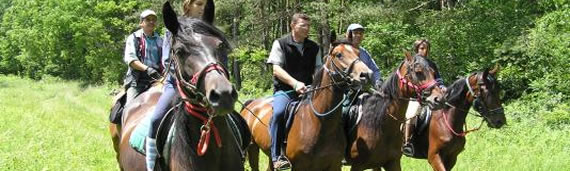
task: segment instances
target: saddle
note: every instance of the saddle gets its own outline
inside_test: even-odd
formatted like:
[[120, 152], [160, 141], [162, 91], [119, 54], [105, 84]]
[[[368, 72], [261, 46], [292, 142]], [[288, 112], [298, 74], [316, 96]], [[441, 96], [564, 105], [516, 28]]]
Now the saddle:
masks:
[[[362, 117], [363, 103], [369, 96], [370, 98], [370, 94], [366, 92], [360, 94], [352, 101], [343, 108], [342, 119], [345, 132], [345, 135], [349, 136], [355, 129], [360, 121]], [[349, 99], [352, 100], [352, 98]]]
[[115, 96], [113, 101], [113, 105], [110, 111], [109, 120], [112, 123], [120, 125], [122, 116], [126, 101], [126, 93], [125, 89], [121, 89], [121, 91], [116, 95]]
[[[123, 113], [126, 106], [126, 96], [127, 98], [126, 90], [129, 88], [127, 84], [121, 88], [121, 90], [114, 96], [113, 101], [113, 106], [111, 107], [109, 117], [109, 121], [114, 124], [121, 125]], [[140, 95], [147, 91], [148, 90], [152, 87], [157, 86], [162, 86], [164, 82], [156, 81], [151, 84], [146, 87], [145, 87], [144, 91], [139, 94]]]

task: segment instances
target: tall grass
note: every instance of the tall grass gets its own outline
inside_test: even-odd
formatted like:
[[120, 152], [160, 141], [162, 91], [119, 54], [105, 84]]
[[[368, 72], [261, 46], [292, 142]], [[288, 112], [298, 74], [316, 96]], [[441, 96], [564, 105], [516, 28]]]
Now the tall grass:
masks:
[[115, 161], [111, 140], [107, 130], [108, 122], [107, 115], [111, 97], [108, 89], [99, 87], [81, 87], [79, 83], [52, 79], [41, 81], [35, 81], [13, 77], [0, 76], [0, 170], [112, 170], [118, 168]]
[[[40, 81], [36, 81], [9, 76], [0, 76], [0, 170], [118, 170], [108, 130], [108, 111], [112, 98], [109, 94], [112, 90], [106, 87], [81, 86], [79, 82], [72, 82], [51, 78]], [[460, 155], [455, 170], [570, 170], [570, 128], [566, 123], [554, 127], [536, 118], [550, 114], [541, 110], [535, 111], [523, 103], [512, 103], [505, 106], [508, 121], [508, 125], [500, 129], [490, 129], [484, 125], [482, 129], [467, 136], [466, 150]], [[420, 160], [403, 157], [402, 162], [403, 170], [432, 170], [426, 160]], [[262, 169], [267, 168], [267, 159], [262, 152], [260, 165]], [[476, 126], [479, 121], [476, 117], [468, 116], [470, 126]], [[566, 109], [559, 112], [562, 117], [570, 115]], [[349, 166], [342, 169], [349, 170]]]

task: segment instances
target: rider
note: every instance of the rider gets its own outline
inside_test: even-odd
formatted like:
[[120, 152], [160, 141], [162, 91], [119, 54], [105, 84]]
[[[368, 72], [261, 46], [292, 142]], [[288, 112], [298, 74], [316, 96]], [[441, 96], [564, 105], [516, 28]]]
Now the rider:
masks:
[[[406, 112], [406, 116], [407, 120], [405, 126], [404, 136], [405, 142], [402, 151], [404, 155], [409, 156], [413, 156], [414, 152], [414, 148], [410, 140], [414, 132], [416, 120], [416, 116], [420, 114], [421, 110], [419, 102], [415, 101], [410, 101]], [[444, 94], [446, 92], [446, 88], [437, 68], [437, 66], [432, 61], [428, 59], [430, 48], [430, 44], [429, 40], [425, 39], [419, 39], [414, 42], [413, 49], [417, 56], [425, 58], [428, 62], [431, 67], [435, 69], [435, 79], [438, 83], [439, 86]]]
[[362, 41], [364, 40], [364, 32], [365, 30], [363, 26], [359, 24], [355, 23], [354, 24], [350, 24], [347, 29], [346, 38], [348, 38], [352, 33], [352, 43], [354, 47], [358, 47], [360, 52], [359, 55], [360, 60], [364, 63], [365, 63], [367, 67], [373, 71], [373, 78], [372, 82], [374, 85], [378, 85], [382, 83], [381, 77], [381, 73], [378, 67], [367, 50], [360, 46]]
[[310, 27], [310, 20], [308, 16], [301, 13], [293, 14], [290, 25], [292, 32], [283, 37], [274, 41], [272, 47], [267, 63], [273, 65], [273, 84], [274, 88], [273, 107], [273, 114], [270, 122], [271, 148], [271, 158], [274, 168], [279, 170], [289, 168], [290, 164], [282, 153], [281, 148], [285, 132], [284, 117], [286, 106], [290, 101], [307, 91], [306, 85], [310, 85], [313, 79], [312, 75], [322, 64], [319, 52], [319, 46], [314, 42], [308, 39], [308, 35]]
[[[155, 162], [157, 154], [156, 140], [157, 132], [158, 127], [162, 119], [165, 115], [167, 111], [171, 106], [171, 101], [176, 93], [176, 78], [174, 74], [174, 63], [170, 63], [170, 51], [172, 35], [169, 31], [166, 31], [165, 36], [164, 47], [162, 53], [162, 61], [164, 65], [163, 67], [170, 70], [167, 76], [163, 91], [156, 105], [154, 112], [152, 113], [151, 124], [149, 130], [148, 136], [146, 140], [146, 158], [147, 170], [154, 170]], [[213, 8], [213, 1], [206, 2], [206, 0], [186, 0], [183, 2], [184, 14], [185, 17], [197, 18], [201, 18], [203, 14], [206, 3], [211, 3]]]
[[162, 69], [160, 63], [161, 48], [163, 41], [157, 32], [153, 31], [156, 28], [157, 16], [155, 12], [147, 9], [140, 14], [140, 22], [139, 24], [141, 28], [127, 37], [124, 55], [124, 62], [128, 65], [128, 69], [124, 83], [127, 90], [126, 94], [127, 98], [126, 102], [128, 103], [148, 88], [153, 80], [157, 80], [161, 78], [160, 73]]
[[[360, 46], [362, 41], [364, 40], [364, 35], [365, 29], [362, 25], [355, 23], [349, 25], [346, 31], [346, 37], [348, 40], [351, 35], [352, 37], [352, 45], [359, 48], [359, 58], [362, 62], [366, 64], [367, 67], [373, 71], [372, 78], [372, 82], [375, 87], [380, 87], [382, 83], [381, 73], [378, 67], [367, 50]], [[354, 108], [353, 103], [357, 103], [355, 101], [356, 96], [358, 96], [362, 93], [357, 92], [353, 92], [353, 90], [349, 90], [347, 93], [348, 98], [343, 102], [342, 111], [344, 120], [347, 120], [351, 117], [349, 111]]]

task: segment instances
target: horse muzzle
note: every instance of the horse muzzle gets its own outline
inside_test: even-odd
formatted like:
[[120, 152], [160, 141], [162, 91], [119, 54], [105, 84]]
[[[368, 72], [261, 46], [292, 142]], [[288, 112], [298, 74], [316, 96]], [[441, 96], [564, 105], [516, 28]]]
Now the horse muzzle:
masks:
[[216, 115], [221, 115], [231, 113], [234, 109], [234, 105], [238, 98], [238, 94], [236, 90], [233, 86], [230, 86], [230, 88], [223, 89], [223, 88], [214, 89], [210, 90], [207, 94], [207, 98], [209, 102], [211, 109], [213, 109], [213, 113]]
[[372, 72], [360, 72], [362, 73], [358, 74], [358, 77], [351, 77], [351, 79], [349, 81], [349, 87], [354, 90], [357, 90], [362, 89], [363, 86], [371, 82], [370, 80], [372, 80]]

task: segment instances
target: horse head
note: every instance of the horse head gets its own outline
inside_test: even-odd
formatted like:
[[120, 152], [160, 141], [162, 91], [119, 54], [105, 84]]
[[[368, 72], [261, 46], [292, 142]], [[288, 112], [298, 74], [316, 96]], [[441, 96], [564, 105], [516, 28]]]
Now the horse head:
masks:
[[[230, 45], [223, 33], [210, 24], [211, 20], [202, 20], [177, 16], [168, 1], [163, 5], [163, 16], [166, 27], [172, 34], [170, 58], [176, 63], [176, 76], [178, 80], [179, 92], [185, 101], [205, 107], [210, 111], [209, 115], [215, 115], [226, 114], [231, 112], [238, 96], [237, 92], [229, 80], [229, 75], [227, 70], [221, 62], [227, 55], [230, 49]], [[206, 10], [204, 16], [210, 16], [213, 10]]]
[[469, 90], [473, 98], [473, 106], [476, 111], [482, 115], [487, 122], [489, 127], [494, 128], [499, 128], [506, 124], [506, 119], [502, 105], [501, 101], [500, 96], [501, 89], [498, 82], [496, 78], [499, 71], [499, 67], [495, 66], [493, 70], [486, 69], [484, 72], [475, 74], [475, 77], [469, 77], [467, 80]]
[[333, 40], [336, 36], [333, 32], [331, 47], [327, 59], [323, 65], [324, 69], [330, 74], [332, 79], [335, 84], [339, 84], [345, 85], [354, 90], [359, 89], [365, 84], [372, 78], [372, 71], [360, 60], [359, 55], [360, 53], [358, 47], [354, 47], [351, 43], [351, 37], [348, 38], [348, 40]]
[[432, 66], [428, 60], [423, 57], [417, 55], [412, 57], [409, 53], [405, 53], [406, 59], [400, 66], [397, 72], [400, 82], [400, 83], [404, 85], [400, 87], [404, 89], [408, 97], [416, 97], [420, 103], [426, 103], [433, 109], [441, 109], [444, 105], [444, 95], [442, 91], [439, 87], [439, 83], [435, 79], [435, 66]]

